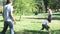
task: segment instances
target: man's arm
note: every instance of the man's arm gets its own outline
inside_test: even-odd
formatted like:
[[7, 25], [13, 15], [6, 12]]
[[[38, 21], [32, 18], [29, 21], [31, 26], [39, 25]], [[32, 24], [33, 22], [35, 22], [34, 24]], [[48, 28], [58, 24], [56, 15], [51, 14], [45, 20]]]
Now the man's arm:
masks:
[[16, 22], [13, 15], [12, 11], [11, 10], [10, 14], [14, 22], [15, 25], [16, 23]]

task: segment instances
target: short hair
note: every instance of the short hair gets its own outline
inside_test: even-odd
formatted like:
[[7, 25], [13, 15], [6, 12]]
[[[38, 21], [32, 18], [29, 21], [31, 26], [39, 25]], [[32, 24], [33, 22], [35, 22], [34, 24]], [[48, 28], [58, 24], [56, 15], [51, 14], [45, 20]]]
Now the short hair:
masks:
[[8, 4], [12, 2], [12, 0], [7, 0], [6, 4]]

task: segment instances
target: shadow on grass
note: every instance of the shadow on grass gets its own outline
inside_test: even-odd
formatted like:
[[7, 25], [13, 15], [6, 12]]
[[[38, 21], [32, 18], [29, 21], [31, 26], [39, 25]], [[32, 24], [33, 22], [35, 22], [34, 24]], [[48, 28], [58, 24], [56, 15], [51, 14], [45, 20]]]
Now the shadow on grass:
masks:
[[52, 20], [60, 20], [60, 18], [58, 17], [53, 17]]
[[21, 32], [15, 32], [15, 34], [48, 34], [48, 32], [37, 31], [33, 30], [24, 30], [23, 32], [19, 31]]
[[[20, 32], [15, 32], [15, 34], [48, 34], [48, 32], [42, 31], [30, 30], [24, 30], [23, 32], [19, 31]], [[55, 30], [51, 31], [51, 34], [60, 34], [60, 31], [58, 30]]]
[[[60, 20], [60, 18], [58, 17], [53, 17], [52, 20]], [[46, 18], [26, 18], [29, 19], [48, 19]]]
[[3, 22], [3, 20], [0, 20], [0, 22]]
[[48, 34], [48, 32], [41, 31], [31, 30], [25, 30], [23, 34]]
[[54, 30], [50, 32], [52, 33], [50, 34], [60, 34], [60, 30]]
[[[31, 30], [25, 30], [21, 31], [15, 32], [15, 34], [48, 34], [48, 32], [43, 31]], [[60, 34], [60, 30], [53, 30], [52, 29], [51, 34]], [[6, 34], [10, 34], [9, 30], [7, 30]], [[0, 34], [1, 34], [1, 33], [0, 32]]]
[[0, 30], [1, 29], [4, 27], [0, 26]]
[[56, 15], [60, 16], [60, 14], [54, 14], [52, 15]]

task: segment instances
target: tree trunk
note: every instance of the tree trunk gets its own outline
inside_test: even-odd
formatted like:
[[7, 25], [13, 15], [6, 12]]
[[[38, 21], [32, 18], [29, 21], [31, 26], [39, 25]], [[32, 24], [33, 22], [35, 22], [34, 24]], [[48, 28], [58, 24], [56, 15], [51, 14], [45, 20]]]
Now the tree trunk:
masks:
[[45, 13], [45, 9], [44, 2], [45, 1], [41, 0], [42, 2], [42, 8]]
[[45, 10], [46, 12], [44, 13], [47, 13], [47, 9], [49, 1], [50, 0], [43, 0], [45, 8]]

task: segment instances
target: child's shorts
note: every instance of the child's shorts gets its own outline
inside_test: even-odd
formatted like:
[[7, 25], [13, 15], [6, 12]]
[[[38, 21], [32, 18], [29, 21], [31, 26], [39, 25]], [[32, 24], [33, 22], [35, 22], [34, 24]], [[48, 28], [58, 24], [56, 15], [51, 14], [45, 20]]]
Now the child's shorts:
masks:
[[47, 29], [45, 30], [49, 30], [49, 26], [47, 25], [43, 25], [42, 23], [42, 30]]
[[51, 14], [50, 16], [49, 14], [48, 18], [51, 23], [52, 18]]

